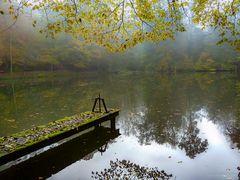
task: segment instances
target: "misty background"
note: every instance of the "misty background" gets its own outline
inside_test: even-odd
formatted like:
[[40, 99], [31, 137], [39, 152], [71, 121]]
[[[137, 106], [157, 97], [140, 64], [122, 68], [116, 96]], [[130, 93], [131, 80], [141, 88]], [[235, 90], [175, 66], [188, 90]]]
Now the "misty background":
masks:
[[[39, 33], [39, 29], [32, 23], [32, 17], [26, 14], [20, 16], [15, 23], [9, 16], [1, 16], [0, 21], [0, 72], [36, 71], [41, 70], [52, 71], [63, 70], [86, 71], [101, 71], [108, 72], [131, 71], [156, 71], [165, 72], [188, 71], [217, 71], [234, 70], [234, 62], [239, 61], [239, 53], [232, 47], [225, 44], [217, 45], [215, 43], [219, 40], [217, 32], [211, 29], [203, 30], [199, 27], [191, 23], [186, 24], [186, 32], [176, 34], [175, 40], [168, 40], [157, 43], [145, 42], [120, 53], [113, 53], [109, 52], [103, 48], [95, 45], [86, 44], [82, 41], [64, 33], [57, 35], [55, 39], [50, 38], [46, 38], [44, 34]], [[40, 27], [44, 20], [36, 22]]]

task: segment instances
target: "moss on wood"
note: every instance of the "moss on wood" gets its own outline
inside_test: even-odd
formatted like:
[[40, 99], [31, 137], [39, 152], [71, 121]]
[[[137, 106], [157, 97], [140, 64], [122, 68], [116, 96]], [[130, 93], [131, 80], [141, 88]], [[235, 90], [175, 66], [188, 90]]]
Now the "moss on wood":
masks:
[[110, 113], [114, 113], [120, 110], [116, 110], [112, 109], [109, 113], [85, 112], [74, 116], [68, 117], [63, 118], [55, 121], [53, 121], [45, 125], [41, 125], [12, 135], [4, 137], [0, 137], [0, 157], [12, 152], [19, 150], [40, 142], [68, 131], [72, 129], [76, 129], [84, 125], [97, 120], [102, 117], [109, 114]]

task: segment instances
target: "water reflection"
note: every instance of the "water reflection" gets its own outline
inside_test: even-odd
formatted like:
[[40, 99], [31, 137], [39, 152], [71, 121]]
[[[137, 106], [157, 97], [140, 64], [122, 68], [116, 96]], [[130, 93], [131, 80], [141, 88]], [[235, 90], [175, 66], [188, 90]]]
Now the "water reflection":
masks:
[[[208, 113], [208, 119], [224, 128], [226, 123], [230, 120], [233, 121], [237, 116], [233, 109], [237, 104], [234, 95], [234, 81], [223, 76], [216, 77], [215, 75], [210, 76], [203, 75], [201, 76], [197, 75], [188, 77], [184, 76], [168, 77], [159, 77], [153, 80], [145, 81], [142, 83], [146, 83], [140, 88], [144, 94], [138, 97], [139, 99], [132, 102], [132, 106], [127, 110], [126, 109], [122, 115], [121, 129], [125, 130], [125, 134], [131, 134], [137, 136], [140, 144], [148, 144], [152, 141], [162, 144], [166, 143], [174, 147], [179, 147], [185, 150], [187, 155], [192, 158], [196, 158], [196, 155], [206, 151], [208, 144], [207, 139], [202, 139], [199, 135], [199, 130], [197, 124], [200, 118], [188, 116], [190, 114], [201, 115], [200, 111], [203, 109]], [[190, 143], [193, 147], [186, 147]], [[222, 91], [217, 91], [221, 87]], [[157, 84], [153, 82], [158, 82]]]
[[[95, 96], [99, 93], [99, 84], [97, 78], [90, 76], [71, 76], [64, 78], [60, 77], [51, 79], [46, 78], [42, 79], [35, 78], [31, 79], [31, 78], [11, 80], [0, 80], [0, 113], [1, 117], [0, 122], [0, 136], [5, 136], [14, 133], [40, 125], [66, 116], [70, 116], [90, 109]], [[107, 76], [105, 81], [108, 81]], [[92, 83], [92, 86], [88, 85]]]
[[230, 138], [232, 142], [233, 146], [233, 148], [237, 147], [236, 148], [240, 149], [240, 128], [236, 127], [230, 127], [226, 128], [226, 136], [227, 134]]
[[140, 144], [145, 144], [147, 145], [154, 141], [160, 144], [169, 144], [173, 148], [178, 147], [186, 152], [186, 155], [193, 159], [195, 158], [197, 154], [200, 154], [206, 151], [208, 146], [208, 140], [200, 137], [200, 130], [198, 127], [198, 122], [201, 121], [201, 118], [197, 116], [202, 115], [201, 111], [197, 112], [193, 116], [187, 116], [179, 117], [181, 121], [180, 127], [177, 127], [175, 122], [169, 121], [161, 122], [158, 124], [154, 124], [159, 122], [156, 121], [152, 124], [147, 123], [143, 116], [141, 117], [137, 115], [143, 113], [140, 110], [134, 117], [139, 120], [132, 121], [134, 129], [134, 135], [139, 138]]
[[56, 173], [60, 171], [71, 164], [77, 161], [82, 159], [89, 160], [93, 158], [94, 153], [98, 152], [100, 150], [102, 154], [104, 152], [102, 148], [103, 146], [106, 150], [107, 145], [112, 143], [114, 139], [120, 135], [119, 130], [113, 131], [109, 128], [99, 127], [95, 129], [67, 142], [47, 151], [42, 153], [39, 155], [34, 157], [15, 165], [4, 171], [0, 172], [0, 179], [17, 179], [21, 176], [21, 179], [40, 179], [38, 178], [45, 179]]
[[[5, 135], [34, 125], [43, 124], [49, 121], [90, 109], [95, 96], [100, 92], [105, 99], [108, 107], [118, 107], [122, 109], [116, 126], [121, 130], [122, 137], [116, 139], [116, 143], [107, 146], [107, 150], [103, 153], [103, 157], [98, 153], [91, 159], [91, 155], [84, 158], [88, 161], [76, 162], [54, 175], [53, 178], [72, 177], [74, 173], [79, 171], [84, 179], [91, 177], [91, 171], [102, 171], [109, 168], [109, 161], [119, 158], [129, 160], [142, 166], [158, 167], [165, 170], [180, 179], [216, 179], [237, 178], [240, 159], [240, 112], [240, 80], [232, 74], [206, 74], [180, 74], [173, 76], [154, 74], [111, 75], [88, 77], [72, 77], [66, 80], [38, 81], [34, 83], [25, 81], [14, 84], [14, 97], [11, 82], [0, 83], [0, 111], [2, 119], [0, 119], [0, 134]], [[104, 145], [99, 151], [105, 151]], [[80, 177], [76, 175], [76, 179]]]
[[136, 179], [158, 179], [167, 180], [171, 178], [172, 176], [172, 174], [168, 174], [163, 170], [160, 171], [156, 168], [152, 168], [141, 166], [126, 160], [118, 160], [118, 159], [115, 161], [110, 161], [110, 168], [108, 169], [104, 169], [103, 171], [99, 172], [92, 172], [92, 178], [99, 180], [100, 179], [119, 179], [123, 180]]
[[203, 140], [199, 137], [198, 136], [200, 131], [198, 127], [197, 129], [197, 121], [190, 121], [188, 125], [187, 124], [187, 129], [185, 130], [183, 135], [178, 145], [179, 148], [185, 150], [187, 156], [188, 156], [192, 159], [193, 159], [197, 156], [196, 155], [201, 153], [207, 150], [208, 143], [207, 139]]
[[238, 176], [239, 180], [240, 178], [240, 167], [237, 167], [238, 171], [239, 171]]

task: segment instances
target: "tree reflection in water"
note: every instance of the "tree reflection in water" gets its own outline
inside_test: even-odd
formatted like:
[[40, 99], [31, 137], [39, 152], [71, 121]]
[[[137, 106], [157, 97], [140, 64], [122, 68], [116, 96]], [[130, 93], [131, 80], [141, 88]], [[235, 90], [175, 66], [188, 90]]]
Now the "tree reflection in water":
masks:
[[231, 141], [233, 144], [233, 146], [239, 149], [240, 149], [240, 128], [231, 126], [230, 126], [226, 128], [226, 134], [230, 137]]
[[[132, 127], [132, 133], [138, 138], [140, 145], [144, 144], [147, 145], [152, 143], [150, 142], [155, 142], [159, 144], [165, 144], [169, 145], [173, 148], [177, 147], [185, 151], [187, 156], [193, 160], [197, 155], [202, 153], [206, 151], [209, 144], [207, 139], [202, 139], [200, 135], [200, 130], [198, 127], [198, 123], [201, 118], [203, 112], [199, 111], [195, 111], [191, 110], [181, 114], [181, 117], [179, 112], [177, 115], [179, 116], [171, 117], [176, 119], [171, 119], [163, 118], [157, 116], [153, 116], [157, 113], [150, 109], [145, 112], [145, 116], [137, 116], [138, 112], [131, 111], [135, 114], [133, 119], [128, 121], [132, 123], [127, 127]], [[152, 120], [154, 119], [161, 119], [159, 120]]]
[[115, 162], [111, 161], [110, 162], [110, 168], [108, 169], [104, 169], [103, 171], [99, 172], [92, 172], [92, 178], [97, 179], [121, 179], [125, 180], [132, 179], [161, 179], [166, 180], [171, 178], [172, 176], [172, 174], [167, 174], [164, 170], [160, 171], [156, 168], [152, 168], [141, 166], [126, 160], [123, 160], [121, 161], [117, 159]]
[[198, 136], [198, 135], [200, 131], [197, 127], [197, 122], [195, 121], [190, 121], [188, 126], [182, 138], [179, 143], [178, 147], [183, 150], [184, 149], [186, 153], [186, 155], [192, 159], [194, 159], [195, 158], [197, 154], [199, 154], [203, 152], [207, 149], [208, 143], [207, 139], [203, 140], [199, 137]]
[[239, 171], [238, 175], [238, 179], [240, 180], [240, 167], [237, 167], [238, 171]]

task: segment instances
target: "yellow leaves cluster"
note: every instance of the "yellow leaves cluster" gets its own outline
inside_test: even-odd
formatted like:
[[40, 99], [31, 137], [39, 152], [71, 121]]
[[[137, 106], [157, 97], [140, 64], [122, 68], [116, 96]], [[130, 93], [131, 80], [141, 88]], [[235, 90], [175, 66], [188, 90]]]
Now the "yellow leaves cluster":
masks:
[[221, 1], [217, 0], [195, 0], [193, 10], [195, 14], [193, 21], [193, 22], [201, 25], [203, 29], [207, 28], [208, 27], [212, 27], [217, 30], [218, 30], [220, 38], [218, 44], [222, 43], [227, 42], [234, 46], [238, 48], [240, 45], [240, 20], [239, 22], [240, 1], [238, 0]]
[[[180, 16], [174, 20], [174, 15], [170, 20], [168, 9], [164, 7], [164, 3], [156, 0], [106, 0], [102, 1], [98, 0], [93, 1], [89, 0], [85, 1], [81, 0], [65, 0], [67, 1], [55, 0], [51, 1], [47, 0], [33, 0], [32, 3], [24, 2], [23, 6], [30, 9], [34, 12], [40, 12], [46, 19], [46, 26], [40, 30], [40, 33], [44, 33], [48, 37], [53, 37], [58, 33], [64, 32], [72, 34], [73, 36], [84, 40], [88, 43], [94, 43], [103, 46], [111, 51], [123, 51], [147, 40], [156, 42], [174, 37], [174, 31], [178, 31], [178, 25], [175, 27], [172, 26], [173, 21], [181, 25], [180, 19], [181, 20]], [[14, 14], [16, 10], [13, 5], [9, 7], [9, 13]], [[35, 28], [38, 23], [35, 19], [32, 24]], [[175, 8], [179, 8], [175, 4]]]
[[[171, 38], [174, 39], [175, 32], [182, 32], [186, 31], [182, 20], [186, 9], [190, 10], [194, 13], [193, 22], [200, 24], [203, 28], [210, 27], [217, 27], [223, 42], [228, 40], [225, 36], [230, 33], [233, 36], [238, 38], [231, 42], [239, 45], [239, 31], [240, 21], [236, 19], [240, 6], [240, 0], [231, 0], [227, 1], [215, 0], [194, 0], [193, 6], [189, 6], [189, 0], [170, 0], [166, 1], [152, 0], [63, 0], [32, 0], [31, 2], [27, 0], [22, 0], [18, 6], [10, 1], [10, 5], [7, 12], [17, 19], [18, 13], [15, 11], [20, 7], [27, 8], [39, 13], [46, 19], [46, 25], [40, 31], [40, 32], [52, 37], [58, 33], [65, 32], [73, 35], [74, 37], [82, 39], [89, 43], [97, 44], [105, 47], [111, 51], [123, 51], [145, 41], [150, 41], [157, 42]], [[34, 27], [38, 24], [35, 19], [32, 24]], [[0, 14], [6, 13], [0, 9]]]

